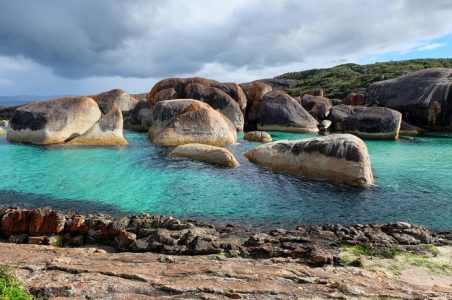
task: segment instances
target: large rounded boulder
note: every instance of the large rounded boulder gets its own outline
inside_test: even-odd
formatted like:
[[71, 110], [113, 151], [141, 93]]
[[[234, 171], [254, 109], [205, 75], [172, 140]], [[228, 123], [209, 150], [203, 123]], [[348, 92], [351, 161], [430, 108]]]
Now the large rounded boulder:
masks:
[[199, 100], [208, 104], [213, 108], [217, 110], [227, 117], [234, 125], [237, 131], [243, 131], [244, 123], [244, 117], [242, 112], [238, 103], [233, 100], [230, 96], [221, 90], [217, 88], [211, 87], [197, 83], [192, 83], [185, 86], [185, 97], [189, 99], [194, 99]]
[[308, 113], [298, 102], [284, 92], [282, 91], [272, 91], [265, 95], [260, 102], [253, 104], [257, 106], [257, 129], [262, 130], [269, 131], [273, 130], [277, 131], [296, 132], [319, 132], [317, 127], [318, 123], [313, 116]]
[[178, 146], [170, 153], [170, 156], [186, 158], [211, 164], [227, 167], [235, 167], [239, 166], [239, 163], [231, 152], [224, 148], [213, 146], [201, 144], [191, 143], [193, 144], [186, 144]]
[[234, 126], [230, 120], [207, 104], [193, 99], [180, 99], [176, 100], [159, 101], [153, 108], [153, 119], [149, 131], [149, 137], [156, 144], [164, 146], [176, 146], [191, 143], [197, 143], [218, 146], [226, 146], [234, 144], [237, 140], [237, 134]]
[[200, 77], [195, 77], [191, 78], [170, 78], [162, 80], [155, 85], [147, 95], [147, 99], [154, 104], [160, 101], [179, 99], [193, 99], [202, 101], [207, 103], [213, 108], [221, 112], [233, 122], [237, 130], [242, 131], [244, 126], [244, 118], [243, 114], [246, 108], [247, 102], [245, 94], [240, 86], [234, 83], [221, 83], [217, 81]]
[[10, 141], [37, 144], [54, 144], [63, 143], [83, 134], [91, 128], [101, 117], [101, 112], [97, 104], [92, 98], [86, 97], [66, 97], [62, 98], [33, 103], [17, 108], [10, 121], [10, 128], [7, 137]]
[[353, 135], [347, 134], [335, 134], [319, 138], [296, 140], [286, 140], [273, 142], [264, 144], [243, 154], [252, 162], [275, 171], [289, 173], [308, 177], [317, 178], [358, 186], [369, 186], [373, 184], [374, 180], [367, 148], [364, 142], [359, 138]]
[[402, 119], [402, 115], [397, 111], [387, 108], [379, 107], [351, 106], [342, 104], [332, 107], [329, 119], [332, 121], [332, 130], [338, 132], [345, 132], [357, 135], [362, 138], [393, 139], [398, 137]]
[[373, 83], [367, 88], [366, 99], [380, 106], [386, 107], [397, 110], [403, 114], [403, 119], [412, 124], [433, 129], [441, 129], [452, 130], [452, 69], [444, 68], [433, 68], [415, 72], [411, 74], [394, 79]]
[[321, 96], [315, 96], [308, 94], [306, 94], [302, 97], [301, 102], [302, 106], [313, 116], [318, 120], [322, 120], [326, 118], [329, 114], [330, 110], [333, 106], [331, 102], [328, 98]]
[[104, 114], [106, 114], [116, 106], [118, 106], [122, 112], [123, 115], [127, 116], [130, 111], [136, 106], [139, 101], [128, 93], [121, 89], [114, 89], [109, 91], [101, 93], [95, 96], [91, 97], [98, 103], [99, 107]]
[[123, 118], [121, 109], [119, 106], [115, 105], [108, 113], [101, 117], [101, 119], [94, 124], [90, 129], [81, 135], [69, 141], [67, 144], [76, 145], [112, 145], [110, 146], [119, 145], [127, 145], [128, 143], [123, 134]]

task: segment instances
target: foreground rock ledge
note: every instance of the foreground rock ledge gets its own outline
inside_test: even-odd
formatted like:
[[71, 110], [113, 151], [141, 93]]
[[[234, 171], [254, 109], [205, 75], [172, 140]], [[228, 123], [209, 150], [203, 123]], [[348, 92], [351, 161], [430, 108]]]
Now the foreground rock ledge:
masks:
[[[72, 248], [53, 247], [38, 245], [20, 245], [0, 242], [0, 265], [10, 266], [29, 292], [39, 299], [57, 297], [77, 299], [171, 299], [175, 298], [206, 299], [283, 299], [305, 297], [312, 299], [355, 297], [362, 299], [373, 299], [377, 296], [410, 299], [445, 299], [452, 294], [452, 289], [447, 283], [451, 276], [431, 275], [438, 281], [418, 280], [396, 276], [387, 269], [373, 269], [342, 266], [339, 254], [341, 244], [371, 245], [374, 252], [395, 247], [417, 251], [427, 246], [420, 244], [433, 243], [450, 252], [452, 232], [436, 234], [424, 227], [401, 222], [379, 225], [372, 224], [347, 226], [336, 224], [317, 226], [302, 225], [293, 230], [279, 229], [261, 233], [240, 226], [228, 225], [221, 228], [201, 222], [179, 220], [171, 217], [143, 215], [115, 218], [102, 214], [85, 216], [80, 214], [56, 212], [48, 208], [38, 209], [0, 208], [1, 236], [15, 242], [48, 243], [58, 237], [62, 237], [64, 245], [81, 245], [86, 243], [92, 246]], [[383, 263], [382, 259], [376, 258], [372, 262]], [[146, 253], [116, 252], [123, 250]]]
[[265, 144], [251, 150], [244, 154], [250, 161], [276, 171], [286, 172], [299, 175], [330, 180], [358, 186], [369, 186], [373, 184], [374, 180], [366, 144], [359, 138], [350, 134], [334, 134], [325, 137], [297, 140], [283, 140]]

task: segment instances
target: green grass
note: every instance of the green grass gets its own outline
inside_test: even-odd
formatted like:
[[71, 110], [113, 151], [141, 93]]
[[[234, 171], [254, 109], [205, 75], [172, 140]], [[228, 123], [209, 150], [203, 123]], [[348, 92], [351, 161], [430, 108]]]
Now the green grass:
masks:
[[448, 275], [452, 274], [452, 265], [448, 264], [443, 264], [430, 261], [428, 256], [426, 255], [418, 255], [411, 252], [402, 252], [398, 254], [397, 253], [396, 258], [398, 257], [402, 260], [413, 266], [421, 267], [426, 268], [433, 272], [438, 273], [440, 273]]
[[11, 273], [8, 267], [0, 266], [0, 300], [30, 300], [33, 298], [28, 293], [23, 290], [21, 284]]
[[315, 69], [299, 72], [286, 73], [276, 77], [283, 79], [294, 79], [299, 81], [297, 85], [286, 91], [293, 96], [297, 96], [306, 91], [316, 89], [323, 89], [326, 97], [343, 99], [348, 93], [361, 91], [374, 82], [396, 78], [420, 70], [428, 68], [452, 68], [452, 59], [415, 59], [417, 60], [395, 61], [364, 65], [352, 64], [345, 64], [336, 66], [332, 68], [319, 69]]
[[341, 248], [349, 251], [354, 255], [359, 257], [360, 256], [372, 256], [373, 254], [372, 248], [368, 246], [360, 245], [341, 245]]

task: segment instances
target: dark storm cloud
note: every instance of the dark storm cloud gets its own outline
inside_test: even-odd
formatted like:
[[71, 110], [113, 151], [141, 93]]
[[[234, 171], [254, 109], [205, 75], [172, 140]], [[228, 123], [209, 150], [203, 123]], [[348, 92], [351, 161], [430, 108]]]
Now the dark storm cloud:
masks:
[[344, 1], [241, 0], [231, 1], [107, 1], [71, 0], [15, 1], [0, 0], [0, 56], [15, 57], [19, 56], [51, 69], [62, 78], [81, 78], [93, 76], [154, 77], [195, 73], [209, 65], [219, 65], [230, 70], [241, 68], [249, 70], [258, 70], [322, 58], [330, 61], [365, 52], [391, 51], [409, 49], [424, 39], [430, 39], [452, 32], [452, 1], [360, 1], [356, 0]]

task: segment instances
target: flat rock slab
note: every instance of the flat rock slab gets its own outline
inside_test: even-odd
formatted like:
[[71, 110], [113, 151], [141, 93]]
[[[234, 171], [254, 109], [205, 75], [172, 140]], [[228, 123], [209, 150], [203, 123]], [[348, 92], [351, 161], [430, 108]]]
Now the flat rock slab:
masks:
[[441, 287], [403, 282], [395, 276], [385, 272], [368, 270], [352, 267], [342, 267], [310, 268], [290, 258], [255, 260], [239, 258], [226, 258], [220, 255], [198, 256], [173, 256], [149, 253], [109, 253], [110, 249], [84, 248], [56, 248], [48, 246], [7, 244], [0, 242], [0, 264], [12, 266], [16, 276], [23, 281], [25, 286], [34, 296], [46, 299], [54, 297], [77, 299], [160, 299], [164, 298], [175, 299], [185, 298], [194, 299], [267, 299], [350, 297], [366, 298], [378, 295], [388, 297], [400, 297], [406, 299], [417, 299], [423, 296], [448, 298], [452, 293], [452, 288]]

